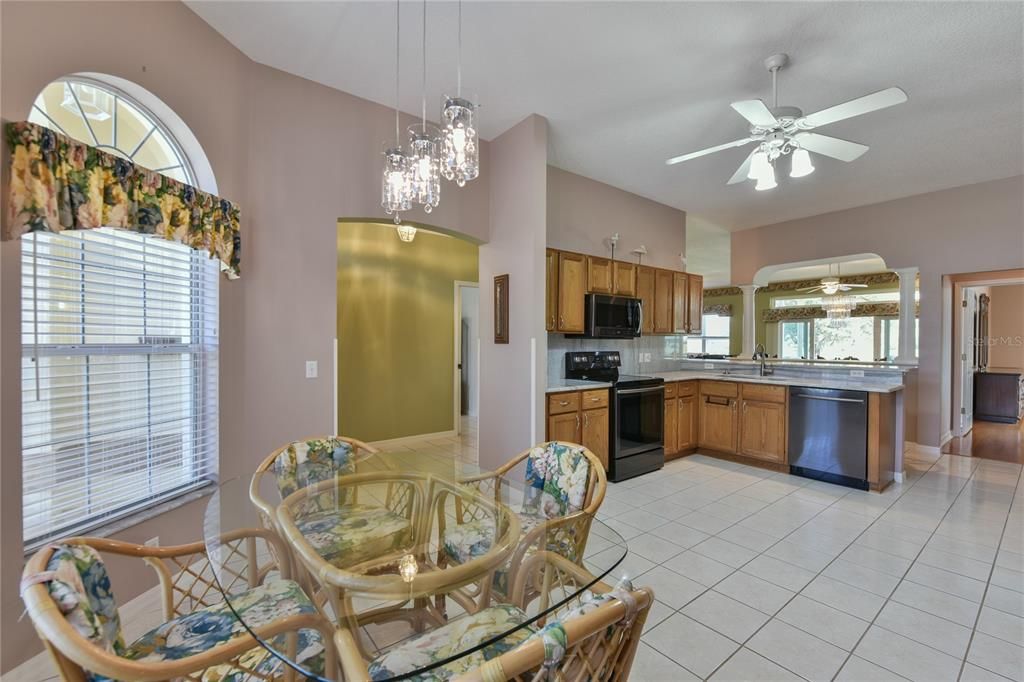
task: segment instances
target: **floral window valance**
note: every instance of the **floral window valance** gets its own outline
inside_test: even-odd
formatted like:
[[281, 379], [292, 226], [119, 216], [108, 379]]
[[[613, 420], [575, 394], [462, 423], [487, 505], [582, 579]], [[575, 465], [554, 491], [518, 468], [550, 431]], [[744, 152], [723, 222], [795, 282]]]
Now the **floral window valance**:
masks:
[[703, 308], [703, 314], [710, 314], [728, 317], [732, 315], [732, 308], [731, 304], [705, 304]]
[[79, 142], [44, 127], [27, 122], [9, 123], [6, 130], [11, 156], [11, 177], [4, 240], [14, 240], [29, 232], [44, 231], [48, 232], [113, 227], [156, 236], [205, 251], [221, 262], [222, 269], [230, 279], [238, 278], [240, 270], [240, 208], [235, 204], [101, 150]]
[[[762, 311], [762, 318], [764, 322], [777, 322], [787, 320], [793, 320], [819, 318], [826, 318], [826, 313], [821, 307], [813, 306], [770, 308]], [[858, 303], [851, 313], [851, 317], [898, 316], [899, 312], [899, 302], [881, 302], [879, 303]]]

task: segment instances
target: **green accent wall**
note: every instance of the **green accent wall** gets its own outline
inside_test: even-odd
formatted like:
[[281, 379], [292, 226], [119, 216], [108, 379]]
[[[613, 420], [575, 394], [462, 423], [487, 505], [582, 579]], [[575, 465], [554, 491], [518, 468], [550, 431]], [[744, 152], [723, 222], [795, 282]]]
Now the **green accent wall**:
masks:
[[339, 433], [370, 442], [453, 429], [454, 281], [478, 281], [478, 246], [456, 238], [419, 231], [412, 243], [402, 243], [391, 224], [340, 222], [337, 227], [337, 308]]

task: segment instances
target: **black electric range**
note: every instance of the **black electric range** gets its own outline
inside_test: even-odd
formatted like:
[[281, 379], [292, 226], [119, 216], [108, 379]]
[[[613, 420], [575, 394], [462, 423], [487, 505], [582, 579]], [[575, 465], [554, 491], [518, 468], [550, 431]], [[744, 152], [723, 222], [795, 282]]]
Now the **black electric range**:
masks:
[[609, 480], [617, 482], [660, 469], [664, 464], [664, 380], [654, 377], [620, 374], [621, 358], [618, 351], [566, 352], [566, 378], [613, 383], [609, 414]]

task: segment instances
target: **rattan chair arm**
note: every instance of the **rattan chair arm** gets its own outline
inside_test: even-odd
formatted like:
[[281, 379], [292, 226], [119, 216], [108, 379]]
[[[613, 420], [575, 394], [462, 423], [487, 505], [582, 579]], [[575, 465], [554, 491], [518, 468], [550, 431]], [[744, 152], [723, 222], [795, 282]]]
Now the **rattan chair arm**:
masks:
[[349, 628], [342, 627], [334, 630], [333, 641], [344, 677], [346, 682], [367, 682], [370, 678], [367, 663], [360, 653], [359, 647]]
[[[87, 545], [101, 552], [140, 558], [170, 558], [205, 553], [207, 545], [205, 540], [179, 545], [155, 546], [143, 545], [105, 538], [80, 536], [61, 540], [59, 544], [82, 544]], [[260, 538], [272, 543], [284, 551], [285, 547], [277, 535], [265, 529], [255, 528], [243, 528], [224, 533], [219, 536], [220, 542], [231, 542], [247, 537]]]

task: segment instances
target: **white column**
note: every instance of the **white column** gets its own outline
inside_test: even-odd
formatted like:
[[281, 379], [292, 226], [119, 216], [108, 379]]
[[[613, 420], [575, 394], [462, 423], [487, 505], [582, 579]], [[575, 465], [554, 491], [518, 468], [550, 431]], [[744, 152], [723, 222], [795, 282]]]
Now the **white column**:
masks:
[[756, 343], [755, 334], [756, 334], [755, 323], [755, 298], [754, 294], [759, 287], [755, 285], [741, 285], [739, 287], [743, 293], [743, 312], [742, 335], [742, 344], [741, 357], [748, 360], [753, 354]]
[[899, 318], [898, 322], [899, 346], [896, 362], [902, 364], [917, 364], [916, 343], [916, 327], [915, 323], [917, 303], [915, 298], [916, 282], [919, 269], [915, 267], [894, 269], [899, 277]]

